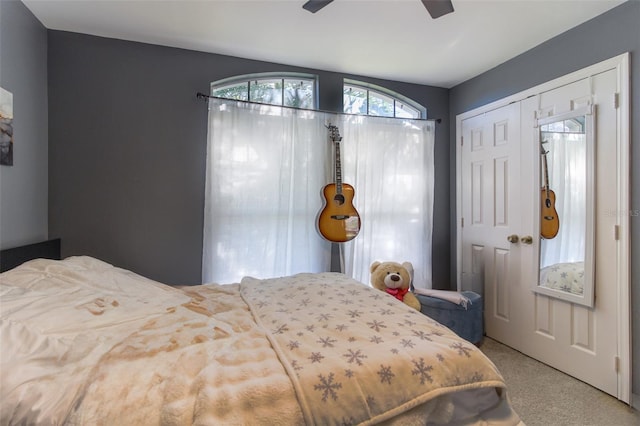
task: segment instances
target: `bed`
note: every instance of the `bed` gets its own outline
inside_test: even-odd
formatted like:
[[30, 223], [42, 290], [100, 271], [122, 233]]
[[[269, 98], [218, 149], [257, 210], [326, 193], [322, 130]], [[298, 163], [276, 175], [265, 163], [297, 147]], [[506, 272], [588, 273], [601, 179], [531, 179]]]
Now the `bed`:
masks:
[[571, 293], [577, 295], [583, 295], [584, 291], [584, 262], [570, 262], [566, 263], [558, 263], [550, 265], [541, 269], [540, 274], [540, 285], [552, 289]]
[[33, 259], [0, 275], [1, 358], [0, 424], [52, 424], [91, 425], [136, 424], [198, 425], [469, 424], [500, 425], [522, 424], [509, 403], [504, 380], [492, 362], [485, 357], [480, 350], [445, 327], [379, 291], [337, 273], [300, 274], [274, 279], [245, 278], [239, 283], [225, 285], [211, 284], [178, 288], [162, 284], [88, 256], [74, 256], [63, 260]]

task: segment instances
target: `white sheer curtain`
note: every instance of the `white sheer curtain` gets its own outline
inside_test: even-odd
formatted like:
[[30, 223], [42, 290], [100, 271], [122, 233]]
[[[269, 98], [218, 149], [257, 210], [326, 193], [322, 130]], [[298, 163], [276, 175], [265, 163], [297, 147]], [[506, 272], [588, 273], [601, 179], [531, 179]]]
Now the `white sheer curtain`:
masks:
[[203, 282], [235, 283], [247, 275], [263, 278], [288, 275], [299, 272], [330, 271], [331, 245], [321, 237], [316, 228], [317, 216], [322, 207], [322, 188], [333, 180], [333, 152], [326, 124], [337, 125], [342, 137], [341, 152], [343, 181], [355, 187], [354, 205], [363, 219], [360, 234], [353, 240], [341, 245], [345, 273], [365, 283], [369, 283], [369, 266], [374, 260], [409, 261], [415, 266], [417, 287], [431, 288], [431, 243], [433, 200], [433, 159], [434, 137], [433, 122], [332, 114], [225, 100], [211, 99], [210, 104], [203, 251]]
[[422, 288], [432, 288], [432, 253], [431, 249], [433, 220], [434, 166], [434, 121], [414, 120], [405, 120], [377, 117], [342, 115], [337, 122], [342, 134], [343, 170], [344, 181], [353, 185], [355, 189], [354, 205], [361, 215], [362, 225], [358, 237], [342, 246], [344, 257], [344, 269], [346, 274], [366, 283], [370, 282], [369, 268], [373, 261], [411, 261], [415, 270], [414, 286]]
[[577, 134], [560, 134], [556, 133], [553, 138], [548, 138], [548, 145], [544, 145], [548, 152], [547, 157], [550, 189], [554, 191], [556, 198], [555, 206], [560, 220], [559, 232], [555, 238], [541, 241], [541, 268], [558, 263], [585, 261], [586, 215], [586, 175], [586, 156], [587, 146], [584, 135]]
[[322, 206], [321, 189], [326, 183], [328, 147], [325, 113], [224, 100], [211, 99], [210, 103], [203, 249], [203, 282], [233, 283], [248, 275], [262, 278], [288, 275], [299, 272], [313, 272], [328, 271], [330, 267], [330, 247], [316, 231], [315, 216]]

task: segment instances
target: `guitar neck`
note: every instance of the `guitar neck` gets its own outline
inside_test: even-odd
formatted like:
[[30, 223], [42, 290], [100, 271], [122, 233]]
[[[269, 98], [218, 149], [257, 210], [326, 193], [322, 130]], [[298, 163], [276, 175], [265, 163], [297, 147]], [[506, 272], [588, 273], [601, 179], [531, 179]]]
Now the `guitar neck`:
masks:
[[340, 142], [342, 138], [339, 133], [338, 127], [333, 125], [329, 125], [329, 127], [331, 138], [335, 145], [335, 174], [336, 192], [338, 195], [342, 194], [343, 188], [342, 182], [340, 152]]
[[337, 194], [342, 194], [342, 178], [341, 171], [340, 148], [340, 142], [339, 138], [334, 140], [335, 146], [335, 163], [336, 171], [335, 169], [336, 190]]
[[545, 184], [544, 185], [545, 189], [547, 192], [548, 194], [549, 188], [548, 169], [548, 167], [546, 153], [547, 155], [546, 151], [543, 155], [544, 173]]

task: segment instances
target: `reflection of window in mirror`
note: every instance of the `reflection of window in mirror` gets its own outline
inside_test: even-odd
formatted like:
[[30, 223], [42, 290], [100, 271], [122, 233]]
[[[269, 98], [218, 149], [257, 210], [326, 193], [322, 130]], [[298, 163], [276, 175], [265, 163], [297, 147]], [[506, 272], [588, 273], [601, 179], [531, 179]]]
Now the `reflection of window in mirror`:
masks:
[[[549, 189], [555, 194], [554, 206], [557, 213], [557, 232], [555, 237], [547, 239], [543, 244], [544, 252], [541, 256], [541, 267], [556, 263], [577, 262], [584, 262], [586, 219], [586, 136], [584, 128], [584, 116], [579, 117], [548, 124], [541, 127], [541, 137], [547, 160]], [[543, 217], [540, 223], [554, 222]]]
[[588, 135], [588, 119], [593, 116], [583, 111], [541, 120], [539, 128], [539, 138], [541, 146], [540, 176], [541, 186], [540, 235], [539, 259], [540, 273], [539, 287], [550, 290], [549, 295], [559, 294], [561, 298], [581, 297], [585, 296], [585, 283], [591, 282], [593, 267], [590, 254], [593, 250], [593, 167], [592, 162], [593, 142], [592, 135]]

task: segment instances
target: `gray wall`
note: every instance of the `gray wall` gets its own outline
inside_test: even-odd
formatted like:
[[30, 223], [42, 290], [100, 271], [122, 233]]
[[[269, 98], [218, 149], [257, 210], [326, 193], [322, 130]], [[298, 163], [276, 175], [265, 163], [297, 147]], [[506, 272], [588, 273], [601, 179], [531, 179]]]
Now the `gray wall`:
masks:
[[[640, 76], [640, 1], [634, 0], [623, 4], [602, 15], [551, 40], [487, 72], [451, 89], [450, 94], [451, 155], [450, 172], [451, 181], [455, 183], [455, 117], [459, 114], [483, 105], [626, 52], [631, 52], [631, 183], [631, 211], [640, 211], [640, 125]], [[640, 396], [640, 264], [638, 254], [640, 250], [640, 217], [631, 215], [631, 250], [633, 262], [631, 274], [632, 299], [633, 369], [633, 393]], [[452, 221], [452, 253], [456, 253], [455, 224]], [[451, 211], [455, 212], [455, 194], [451, 193]]]
[[14, 162], [14, 166], [0, 166], [0, 249], [41, 241], [48, 238], [47, 188], [48, 182], [47, 83], [47, 31], [32, 15], [21, 2], [2, 0], [0, 4], [0, 86], [13, 94]]
[[444, 119], [436, 129], [436, 179], [433, 274], [437, 287], [447, 287], [449, 283], [450, 247], [448, 90], [444, 89], [299, 68], [224, 56], [57, 31], [49, 31], [49, 133], [50, 147], [49, 204], [50, 236], [62, 238], [62, 256], [78, 254], [91, 255], [166, 283], [175, 284], [193, 284], [201, 282], [201, 270], [207, 116], [206, 104], [194, 96], [198, 91], [208, 93], [210, 82], [227, 77], [250, 73], [277, 71], [310, 72], [319, 75], [320, 109], [332, 111], [342, 111], [342, 82], [345, 77], [368, 81], [396, 91], [424, 105], [430, 117]]

